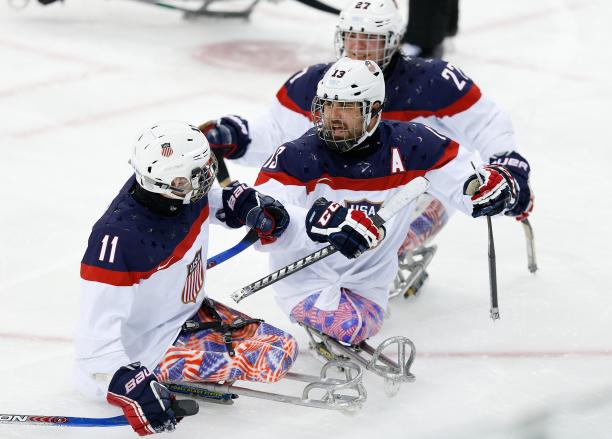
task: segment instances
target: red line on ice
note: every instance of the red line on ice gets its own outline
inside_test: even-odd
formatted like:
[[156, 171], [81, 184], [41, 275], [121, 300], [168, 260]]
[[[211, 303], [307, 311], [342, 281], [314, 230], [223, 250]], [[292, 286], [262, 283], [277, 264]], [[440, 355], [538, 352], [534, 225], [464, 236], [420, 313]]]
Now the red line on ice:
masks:
[[[427, 352], [421, 351], [417, 352], [417, 358], [436, 359], [465, 358], [509, 358], [513, 359], [528, 358], [582, 358], [605, 357], [612, 357], [612, 349], [594, 349], [592, 350], [578, 350], [536, 351], [437, 351]], [[48, 336], [32, 334], [4, 333], [0, 331], [0, 339], [11, 339], [23, 341], [45, 342], [72, 343], [71, 337], [53, 336]]]

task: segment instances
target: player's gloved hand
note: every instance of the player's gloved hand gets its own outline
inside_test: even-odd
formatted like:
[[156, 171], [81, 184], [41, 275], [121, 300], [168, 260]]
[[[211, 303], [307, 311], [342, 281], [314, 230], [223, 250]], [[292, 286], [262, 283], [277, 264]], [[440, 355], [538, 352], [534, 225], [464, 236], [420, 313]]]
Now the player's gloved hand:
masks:
[[222, 189], [223, 209], [216, 213], [218, 219], [226, 223], [229, 227], [238, 228], [244, 225], [257, 231], [262, 242], [267, 243], [275, 241], [288, 227], [290, 220], [289, 214], [280, 202], [269, 196], [262, 194], [245, 184], [236, 181]]
[[463, 189], [463, 193], [471, 197], [473, 208], [472, 217], [489, 216], [493, 216], [505, 212], [516, 203], [517, 190], [514, 178], [511, 174], [505, 167], [498, 165], [485, 165], [477, 171], [483, 180], [483, 184], [481, 184], [477, 175], [475, 174], [469, 177], [464, 184]]
[[240, 117], [235, 115], [231, 116], [227, 116], [217, 120], [211, 120], [199, 126], [199, 128], [205, 135], [212, 149], [217, 151], [221, 151], [223, 157], [230, 159], [236, 159], [244, 156], [251, 141], [248, 129], [248, 122]]
[[515, 204], [509, 207], [505, 214], [506, 215], [515, 217], [519, 221], [526, 219], [533, 209], [534, 196], [529, 184], [530, 166], [526, 159], [516, 152], [511, 151], [492, 156], [490, 160], [491, 164], [496, 164], [501, 165], [509, 171], [514, 178], [518, 192]]
[[323, 243], [328, 242], [333, 245], [347, 258], [355, 258], [365, 251], [376, 246], [384, 238], [384, 227], [378, 228], [364, 212], [346, 208], [337, 203], [328, 201], [324, 198], [318, 198], [306, 215], [306, 226], [307, 234], [313, 241]]
[[145, 367], [136, 362], [120, 368], [114, 375], [109, 385], [107, 396], [107, 400], [110, 404], [120, 407], [123, 411], [129, 423], [135, 432], [142, 436], [157, 433], [174, 430], [177, 422], [175, 415], [171, 407], [171, 403], [174, 397], [167, 388], [160, 384], [152, 373]]

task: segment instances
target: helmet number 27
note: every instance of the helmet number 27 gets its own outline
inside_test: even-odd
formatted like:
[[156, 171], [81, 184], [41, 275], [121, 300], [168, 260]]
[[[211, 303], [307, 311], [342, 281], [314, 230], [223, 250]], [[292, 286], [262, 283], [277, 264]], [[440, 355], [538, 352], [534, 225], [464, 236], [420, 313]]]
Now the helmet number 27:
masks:
[[357, 2], [355, 6], [356, 9], [368, 9], [371, 3], [369, 2]]

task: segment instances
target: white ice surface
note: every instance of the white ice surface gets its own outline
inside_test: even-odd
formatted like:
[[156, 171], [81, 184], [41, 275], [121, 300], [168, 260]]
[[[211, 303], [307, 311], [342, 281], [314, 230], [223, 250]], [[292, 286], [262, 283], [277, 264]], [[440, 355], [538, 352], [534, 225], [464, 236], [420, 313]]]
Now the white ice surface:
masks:
[[[391, 400], [384, 395], [380, 378], [368, 376], [369, 401], [355, 417], [241, 397], [233, 407], [201, 404], [201, 414], [182, 423], [172, 437], [316, 438], [325, 436], [411, 438], [495, 437], [536, 438], [610, 438], [612, 401], [611, 197], [610, 102], [612, 97], [611, 2], [604, 0], [516, 0], [511, 2], [466, 0], [461, 2], [460, 31], [447, 58], [468, 72], [483, 90], [512, 114], [520, 147], [532, 164], [536, 205], [533, 219], [540, 270], [535, 276], [527, 272], [524, 238], [520, 226], [508, 218], [494, 221], [497, 256], [501, 320], [495, 323], [488, 318], [489, 300], [485, 222], [456, 215], [438, 238], [439, 250], [429, 269], [430, 277], [418, 299], [397, 302], [376, 341], [391, 335], [407, 335], [415, 342], [419, 353], [413, 369], [418, 378]], [[249, 23], [233, 20], [183, 21], [178, 13], [126, 1], [67, 0], [65, 4], [44, 8], [35, 3], [19, 13], [0, 3], [0, 177], [3, 184], [0, 200], [0, 375], [0, 412], [100, 417], [117, 415], [114, 407], [85, 401], [70, 387], [71, 337], [79, 296], [79, 264], [91, 226], [131, 172], [127, 162], [129, 144], [140, 128], [160, 119], [180, 119], [196, 123], [231, 112], [251, 117], [262, 111], [289, 74], [311, 63], [331, 60], [334, 17], [288, 1], [258, 5]], [[228, 293], [266, 273], [265, 258], [249, 251], [209, 272], [207, 286], [210, 296], [229, 303]], [[239, 308], [296, 334], [302, 350], [294, 370], [314, 374], [321, 365], [306, 352], [307, 337], [281, 314], [267, 290], [243, 302]], [[0, 438], [135, 438], [129, 427], [109, 429], [60, 429], [0, 425]], [[213, 252], [239, 240], [243, 233], [215, 229], [210, 241]], [[232, 175], [251, 182], [256, 172], [230, 165]], [[263, 387], [272, 391], [298, 391], [292, 382]]]

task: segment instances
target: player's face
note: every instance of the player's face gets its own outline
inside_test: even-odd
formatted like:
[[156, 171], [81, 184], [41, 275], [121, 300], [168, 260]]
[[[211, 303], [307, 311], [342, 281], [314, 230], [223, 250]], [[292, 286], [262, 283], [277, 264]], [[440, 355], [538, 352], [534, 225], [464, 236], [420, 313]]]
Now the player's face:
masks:
[[212, 154], [211, 157], [207, 165], [202, 168], [197, 168], [193, 170], [191, 180], [184, 177], [177, 177], [172, 180], [171, 184], [172, 194], [181, 198], [183, 198], [191, 192], [191, 201], [196, 201], [207, 194], [216, 176], [217, 166], [217, 162]]
[[384, 58], [385, 37], [383, 35], [369, 34], [357, 32], [344, 32], [343, 37], [344, 41], [345, 55], [352, 59], [361, 60], [372, 60], [378, 63]]
[[342, 140], [358, 138], [363, 134], [363, 117], [360, 103], [348, 102], [326, 101], [323, 106], [323, 122], [325, 129], [329, 130], [334, 140]]
[[172, 190], [172, 193], [177, 196], [183, 198], [186, 194], [192, 190], [192, 186], [190, 182], [187, 178], [181, 177], [177, 177], [172, 180], [171, 185], [174, 190]]

